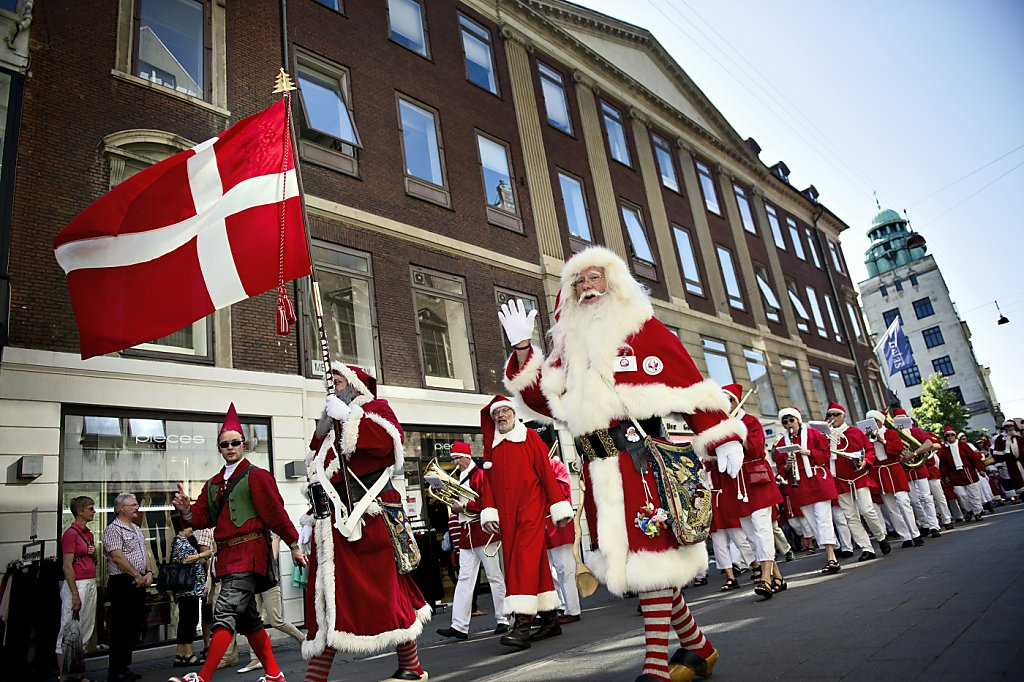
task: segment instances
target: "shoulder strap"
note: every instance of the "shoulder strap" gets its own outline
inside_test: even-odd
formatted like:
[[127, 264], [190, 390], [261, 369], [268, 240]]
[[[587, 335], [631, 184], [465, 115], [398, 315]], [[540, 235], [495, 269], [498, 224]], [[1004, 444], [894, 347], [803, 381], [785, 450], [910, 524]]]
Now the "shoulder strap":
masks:
[[231, 479], [220, 498], [219, 502], [215, 499], [211, 501], [211, 507], [213, 511], [211, 519], [215, 526], [223, 507], [219, 505], [229, 497], [235, 486], [239, 484], [242, 480], [247, 478], [253, 467], [251, 465], [240, 475], [236, 476]]

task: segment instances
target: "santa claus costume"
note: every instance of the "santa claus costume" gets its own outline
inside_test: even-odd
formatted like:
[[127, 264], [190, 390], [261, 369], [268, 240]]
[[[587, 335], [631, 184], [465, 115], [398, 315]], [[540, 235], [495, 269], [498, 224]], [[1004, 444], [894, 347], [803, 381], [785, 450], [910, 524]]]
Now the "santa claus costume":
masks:
[[536, 413], [561, 422], [577, 442], [577, 450], [585, 459], [582, 472], [589, 493], [584, 503], [594, 549], [586, 555], [586, 564], [614, 595], [640, 592], [648, 647], [642, 679], [668, 679], [667, 634], [660, 624], [670, 620], [680, 638], [681, 647], [670, 665], [682, 675], [709, 674], [718, 655], [693, 620], [679, 590], [707, 566], [707, 553], [703, 543], [681, 546], [670, 530], [645, 534], [637, 514], [649, 519], [647, 504], [658, 507], [656, 479], [640, 457], [635, 462], [624, 444], [640, 441], [629, 419], [639, 420], [650, 434], [661, 435], [660, 417], [679, 412], [697, 435], [692, 445], [701, 458], [716, 450], [720, 463], [734, 475], [742, 462], [742, 440], [746, 433], [741, 421], [727, 418], [728, 404], [718, 385], [703, 378], [677, 336], [654, 317], [650, 299], [619, 256], [602, 247], [591, 247], [572, 257], [563, 268], [548, 357], [528, 345], [533, 321], [517, 301], [504, 305], [499, 318], [515, 350], [506, 367], [506, 387]]
[[[512, 429], [503, 433], [495, 427], [494, 414], [501, 407], [515, 408], [507, 396], [494, 396], [481, 411], [480, 423], [484, 439], [484, 469], [481, 522], [485, 526], [493, 521], [500, 525], [505, 572], [505, 588], [504, 612], [506, 616], [515, 615], [512, 631], [500, 639], [502, 644], [522, 648], [528, 647], [531, 641], [561, 633], [556, 609], [561, 605], [553, 583], [547, 556], [545, 518], [549, 513], [555, 523], [573, 517], [572, 506], [566, 499], [548, 462], [548, 448], [537, 433], [515, 418]], [[536, 614], [542, 614], [542, 628], [530, 637], [529, 629]]]
[[865, 416], [869, 419], [874, 419], [878, 427], [872, 440], [875, 454], [875, 467], [874, 472], [881, 488], [882, 501], [893, 529], [902, 539], [904, 548], [923, 545], [914, 515], [909, 493], [909, 484], [901, 459], [904, 446], [899, 434], [885, 426], [885, 415], [877, 410], [869, 410]]
[[955, 430], [947, 425], [943, 431], [944, 442], [938, 452], [940, 472], [944, 480], [948, 480], [952, 486], [964, 515], [965, 522], [981, 518], [984, 513], [978, 484], [981, 475], [984, 475], [984, 467], [979, 454], [966, 443], [957, 439]]
[[[377, 380], [360, 368], [333, 362], [332, 372], [357, 393], [348, 404], [331, 395], [310, 445], [306, 463], [310, 485], [322, 485], [332, 504], [332, 514], [315, 520], [309, 562], [309, 584], [305, 596], [307, 639], [301, 649], [309, 663], [306, 680], [325, 682], [336, 651], [365, 654], [397, 647], [400, 667], [391, 679], [407, 680], [427, 679], [417, 657], [416, 640], [432, 614], [410, 574], [399, 574], [391, 536], [382, 513], [402, 515], [402, 498], [390, 481], [393, 472], [404, 471], [403, 431], [388, 402], [377, 398]], [[342, 424], [336, 441], [332, 429], [335, 418]], [[351, 510], [346, 521], [341, 510]]]
[[871, 541], [871, 536], [877, 541], [883, 554], [888, 554], [891, 548], [886, 538], [885, 526], [872, 501], [869, 485], [872, 468], [875, 464], [875, 450], [863, 432], [845, 421], [847, 413], [845, 406], [833, 401], [827, 406], [826, 415], [831, 424], [836, 420], [828, 415], [842, 414], [843, 423], [832, 427], [834, 432], [840, 435], [841, 452], [848, 453], [848, 457], [832, 453], [829, 467], [835, 478], [840, 512], [846, 520], [853, 540], [861, 547], [862, 553], [858, 560], [864, 561], [876, 558]]
[[994, 440], [992, 451], [995, 461], [1003, 465], [1008, 477], [1003, 480], [1003, 486], [1014, 493], [1013, 497], [1018, 498], [1024, 494], [1024, 440], [1013, 419], [1008, 419], [1003, 423], [1002, 428]]

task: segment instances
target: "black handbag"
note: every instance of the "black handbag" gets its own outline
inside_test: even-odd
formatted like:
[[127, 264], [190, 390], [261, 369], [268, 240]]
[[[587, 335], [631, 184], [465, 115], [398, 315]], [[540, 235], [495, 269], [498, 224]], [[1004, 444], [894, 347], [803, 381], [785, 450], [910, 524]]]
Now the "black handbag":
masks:
[[156, 582], [156, 587], [161, 590], [169, 590], [175, 592], [186, 591], [195, 587], [196, 577], [195, 571], [196, 564], [186, 564], [175, 562], [158, 563]]
[[269, 590], [278, 585], [279, 579], [279, 572], [278, 561], [274, 558], [273, 546], [268, 537], [265, 541], [267, 548], [267, 560], [266, 575], [261, 575], [257, 574], [255, 577], [255, 593], [260, 594]]

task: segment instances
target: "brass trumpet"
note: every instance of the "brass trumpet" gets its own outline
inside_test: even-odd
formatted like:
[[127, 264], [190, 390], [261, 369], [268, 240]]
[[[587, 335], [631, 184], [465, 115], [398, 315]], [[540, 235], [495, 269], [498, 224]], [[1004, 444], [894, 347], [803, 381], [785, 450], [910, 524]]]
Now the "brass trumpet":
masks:
[[[462, 498], [475, 501], [479, 496], [477, 492], [461, 484], [452, 476], [441, 468], [436, 458], [433, 458], [424, 469], [423, 480], [428, 483], [427, 491], [428, 495], [449, 507], [455, 502], [462, 502]], [[464, 515], [470, 518], [478, 518], [479, 515], [463, 510]]]

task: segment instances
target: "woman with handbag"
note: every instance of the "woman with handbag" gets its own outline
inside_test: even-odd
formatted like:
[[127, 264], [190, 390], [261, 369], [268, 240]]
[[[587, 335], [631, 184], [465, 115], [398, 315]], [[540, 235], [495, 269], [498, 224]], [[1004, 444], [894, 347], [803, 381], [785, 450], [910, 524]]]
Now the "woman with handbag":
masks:
[[[173, 590], [178, 612], [175, 659], [173, 665], [177, 667], [190, 667], [200, 663], [200, 658], [192, 651], [200, 615], [200, 605], [205, 595], [206, 585], [206, 572], [200, 560], [212, 556], [212, 549], [202, 553], [193, 536], [193, 528], [183, 528], [180, 515], [175, 513], [172, 518], [173, 527], [178, 531], [171, 545], [170, 563], [161, 566], [162, 571], [173, 571], [180, 574], [173, 577], [180, 587]], [[181, 577], [188, 577], [188, 586], [181, 586]]]

